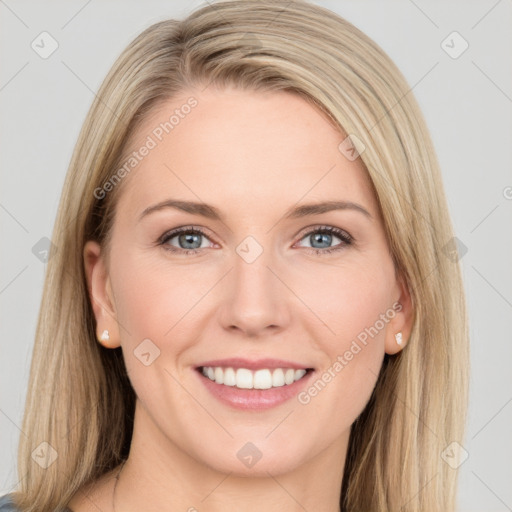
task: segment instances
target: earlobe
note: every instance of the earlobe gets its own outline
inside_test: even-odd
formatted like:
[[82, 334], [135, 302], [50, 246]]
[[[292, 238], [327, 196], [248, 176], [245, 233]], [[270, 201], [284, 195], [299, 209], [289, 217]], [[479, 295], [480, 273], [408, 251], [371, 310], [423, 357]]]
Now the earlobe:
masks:
[[385, 342], [385, 352], [388, 354], [395, 354], [401, 351], [408, 343], [412, 329], [412, 325], [414, 314], [411, 296], [407, 285], [404, 279], [400, 278], [399, 283], [399, 287], [401, 291], [399, 299], [394, 303], [393, 308], [395, 312], [394, 316], [387, 326]]
[[96, 321], [96, 337], [99, 343], [108, 348], [116, 348], [120, 346], [120, 339], [114, 299], [112, 292], [110, 280], [105, 262], [101, 251], [101, 247], [96, 241], [89, 241], [85, 244], [83, 253], [84, 261], [84, 266], [87, 282], [89, 296]]

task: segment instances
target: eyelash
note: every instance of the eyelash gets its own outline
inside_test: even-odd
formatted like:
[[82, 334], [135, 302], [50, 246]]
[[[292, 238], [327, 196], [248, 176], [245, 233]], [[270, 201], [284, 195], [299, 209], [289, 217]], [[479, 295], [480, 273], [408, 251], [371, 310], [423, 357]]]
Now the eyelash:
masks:
[[[305, 233], [301, 236], [300, 240], [315, 233], [330, 234], [335, 235], [342, 240], [341, 244], [330, 248], [320, 249], [309, 247], [304, 248], [308, 252], [323, 256], [330, 253], [341, 250], [349, 246], [354, 242], [354, 238], [346, 232], [338, 228], [331, 226], [319, 226]], [[191, 249], [183, 249], [170, 246], [167, 242], [178, 235], [184, 233], [189, 233], [198, 234], [208, 238], [206, 234], [202, 229], [192, 226], [184, 226], [163, 234], [158, 240], [158, 244], [162, 246], [165, 250], [183, 255], [196, 254], [205, 248]]]

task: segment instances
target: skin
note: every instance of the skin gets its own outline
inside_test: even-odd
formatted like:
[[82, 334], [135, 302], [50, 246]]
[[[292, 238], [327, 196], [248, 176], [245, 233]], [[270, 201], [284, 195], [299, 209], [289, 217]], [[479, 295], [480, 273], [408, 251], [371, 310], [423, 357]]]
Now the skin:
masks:
[[[108, 328], [111, 340], [101, 342], [108, 348], [122, 347], [130, 379], [138, 397], [130, 456], [120, 475], [115, 498], [115, 510], [126, 512], [144, 510], [272, 511], [339, 510], [340, 491], [350, 427], [369, 401], [385, 353], [394, 354], [405, 346], [410, 333], [412, 313], [408, 290], [396, 276], [373, 190], [361, 160], [350, 161], [337, 148], [345, 136], [329, 123], [325, 115], [301, 98], [288, 92], [260, 92], [210, 88], [187, 91], [150, 113], [131, 141], [134, 150], [140, 147], [156, 126], [193, 95], [199, 103], [124, 179], [113, 226], [111, 250], [107, 255], [93, 240], [84, 247], [84, 261], [99, 335]], [[206, 360], [230, 357], [275, 357], [305, 363], [321, 376], [366, 328], [371, 326], [398, 300], [403, 307], [307, 405], [293, 399], [265, 411], [239, 411], [221, 403], [207, 391], [194, 369]], [[113, 472], [77, 493], [70, 504], [74, 511], [112, 510]], [[189, 225], [205, 228], [206, 236], [198, 238], [199, 253], [186, 255], [169, 252], [156, 240], [168, 230]], [[371, 218], [353, 209], [337, 210], [295, 219], [283, 219], [285, 211], [300, 204], [341, 199], [359, 204], [370, 213]], [[209, 203], [221, 211], [224, 222], [166, 207], [138, 219], [146, 208], [171, 198]], [[327, 225], [344, 230], [355, 239], [348, 246], [335, 234], [326, 242], [311, 240], [312, 229]], [[253, 263], [248, 263], [237, 254], [236, 247], [250, 234], [264, 250]], [[147, 367], [133, 354], [137, 346], [148, 337], [160, 349], [160, 356]], [[263, 457], [250, 469], [235, 455], [249, 441], [258, 447]], [[335, 247], [342, 249], [326, 254], [314, 254], [311, 248]], [[179, 250], [185, 246], [176, 236], [165, 243]], [[403, 347], [397, 346], [394, 334], [403, 332]]]

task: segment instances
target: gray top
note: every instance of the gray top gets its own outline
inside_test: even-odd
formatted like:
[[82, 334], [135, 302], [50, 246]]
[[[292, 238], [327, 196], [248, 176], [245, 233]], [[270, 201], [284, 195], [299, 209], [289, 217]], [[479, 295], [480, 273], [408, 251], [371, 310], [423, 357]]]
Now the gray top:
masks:
[[[1, 496], [0, 499], [0, 512], [21, 512], [21, 510], [14, 505], [12, 501], [11, 494], [6, 494], [8, 495]], [[67, 507], [62, 511], [65, 512], [73, 512], [68, 508]]]
[[7, 495], [0, 497], [0, 512], [15, 512], [19, 511], [19, 509], [13, 505], [10, 495]]

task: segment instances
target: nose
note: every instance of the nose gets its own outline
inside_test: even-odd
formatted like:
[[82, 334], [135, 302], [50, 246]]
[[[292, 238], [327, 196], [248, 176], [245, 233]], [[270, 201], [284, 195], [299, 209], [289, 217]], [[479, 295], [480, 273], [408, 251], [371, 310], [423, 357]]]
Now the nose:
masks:
[[279, 277], [279, 266], [269, 255], [270, 251], [264, 251], [256, 260], [249, 263], [239, 256], [235, 255], [233, 268], [226, 277], [224, 284], [223, 300], [219, 312], [219, 317], [223, 328], [232, 331], [239, 331], [250, 338], [280, 332], [287, 327], [290, 321], [289, 299], [290, 293]]

